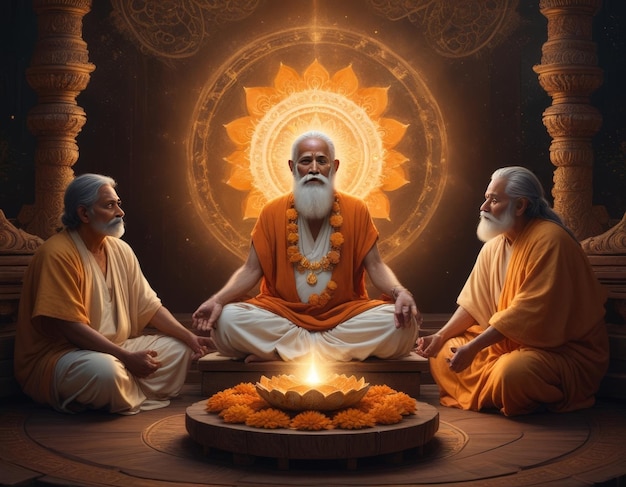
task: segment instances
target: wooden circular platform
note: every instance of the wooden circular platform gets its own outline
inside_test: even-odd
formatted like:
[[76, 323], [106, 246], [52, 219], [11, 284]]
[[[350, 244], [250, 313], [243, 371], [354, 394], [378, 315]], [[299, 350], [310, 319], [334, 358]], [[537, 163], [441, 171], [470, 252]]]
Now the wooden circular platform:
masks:
[[287, 429], [266, 429], [250, 427], [242, 424], [227, 424], [216, 414], [206, 412], [206, 401], [198, 401], [186, 409], [186, 428], [191, 438], [208, 449], [212, 448], [232, 452], [235, 463], [248, 464], [256, 457], [268, 457], [278, 459], [280, 468], [288, 466], [288, 461], [298, 459], [307, 460], [344, 459], [348, 461], [348, 468], [352, 468], [360, 458], [399, 453], [408, 450], [421, 447], [434, 437], [439, 427], [439, 414], [437, 408], [419, 401], [416, 414], [407, 416], [399, 423], [391, 425], [380, 425], [359, 430], [336, 429], [317, 431], [303, 431]]

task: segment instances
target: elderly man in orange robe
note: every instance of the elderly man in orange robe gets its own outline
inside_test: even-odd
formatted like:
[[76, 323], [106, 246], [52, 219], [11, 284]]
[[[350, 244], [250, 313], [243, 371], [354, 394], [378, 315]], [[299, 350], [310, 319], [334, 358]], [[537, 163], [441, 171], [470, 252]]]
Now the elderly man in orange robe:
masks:
[[[407, 355], [414, 346], [421, 317], [411, 293], [402, 286], [392, 271], [382, 260], [377, 247], [378, 234], [365, 204], [357, 198], [335, 191], [334, 177], [339, 165], [332, 140], [321, 132], [307, 132], [294, 141], [289, 167], [294, 176], [294, 191], [270, 202], [264, 207], [252, 232], [252, 244], [246, 262], [233, 275], [223, 288], [199, 306], [193, 315], [193, 325], [201, 331], [210, 331], [217, 350], [224, 355], [249, 361], [294, 360], [314, 355], [322, 359], [340, 361], [363, 360], [371, 356], [387, 359]], [[365, 285], [366, 271], [374, 286], [384, 293], [381, 299], [369, 299]], [[260, 292], [256, 297], [237, 302], [260, 281]]]
[[609, 356], [607, 332], [604, 321], [605, 293], [596, 278], [580, 245], [546, 201], [540, 182], [529, 170], [521, 167], [507, 167], [494, 171], [482, 205], [477, 235], [485, 243], [469, 277], [457, 300], [458, 308], [445, 326], [438, 333], [418, 339], [417, 353], [430, 359], [431, 372], [440, 389], [441, 405], [471, 410], [495, 408], [508, 416], [530, 413], [540, 409], [565, 412], [592, 406], [601, 380], [607, 369]]

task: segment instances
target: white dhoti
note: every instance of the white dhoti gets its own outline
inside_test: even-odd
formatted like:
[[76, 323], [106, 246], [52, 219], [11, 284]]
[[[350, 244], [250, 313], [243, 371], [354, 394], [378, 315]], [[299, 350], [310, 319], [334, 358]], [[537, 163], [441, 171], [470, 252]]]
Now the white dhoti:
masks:
[[76, 412], [86, 409], [99, 409], [104, 408], [113, 413], [134, 414], [144, 410], [155, 409], [169, 405], [169, 398], [177, 396], [185, 381], [192, 352], [190, 348], [176, 338], [159, 335], [146, 335], [126, 340], [120, 347], [130, 351], [153, 350], [157, 352], [156, 360], [160, 361], [163, 366], [146, 378], [137, 378], [130, 374], [121, 361], [109, 354], [85, 350], [76, 350], [63, 355], [59, 360], [55, 368], [54, 389], [55, 409], [64, 412]]
[[235, 358], [244, 358], [252, 354], [263, 360], [278, 360], [291, 361], [303, 358], [314, 353], [319, 357], [328, 361], [340, 361], [363, 360], [369, 357], [388, 359], [398, 358], [407, 355], [414, 347], [418, 332], [418, 327], [414, 319], [408, 327], [396, 328], [394, 322], [394, 305], [390, 304], [378, 306], [349, 319], [326, 331], [314, 332], [305, 329], [276, 314], [247, 303], [235, 303], [224, 306], [212, 335], [217, 349], [221, 354]]

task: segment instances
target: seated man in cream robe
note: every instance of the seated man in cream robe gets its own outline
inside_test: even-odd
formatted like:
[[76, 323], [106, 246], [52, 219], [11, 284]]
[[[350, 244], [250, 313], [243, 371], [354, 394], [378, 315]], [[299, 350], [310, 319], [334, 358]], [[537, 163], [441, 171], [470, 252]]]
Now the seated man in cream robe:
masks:
[[[163, 305], [144, 277], [137, 259], [130, 246], [120, 239], [124, 231], [124, 217], [113, 179], [95, 174], [85, 174], [74, 179], [66, 189], [62, 221], [66, 228], [48, 239], [36, 252], [25, 276], [18, 317], [15, 348], [15, 374], [25, 393], [38, 402], [49, 405], [61, 412], [75, 412], [87, 409], [104, 409], [114, 413], [131, 414], [144, 410], [167, 406], [170, 398], [177, 395], [184, 383], [190, 360], [203, 355], [209, 350], [210, 339], [199, 337], [179, 323]], [[148, 325], [156, 329], [157, 333], [141, 334]]]
[[[261, 360], [295, 360], [311, 356], [333, 361], [363, 360], [371, 356], [385, 359], [396, 358], [409, 354], [415, 342], [421, 317], [411, 293], [403, 287], [388, 266], [383, 263], [377, 247], [378, 234], [365, 204], [357, 198], [335, 191], [334, 176], [339, 166], [332, 140], [321, 132], [307, 132], [294, 141], [289, 167], [294, 177], [294, 192], [277, 198], [264, 207], [252, 232], [252, 244], [246, 261], [220, 290], [199, 306], [193, 315], [193, 326], [204, 332], [210, 330], [216, 349], [224, 355], [248, 361]], [[383, 299], [370, 299], [365, 288], [366, 271], [374, 286], [384, 293]], [[254, 298], [238, 301], [260, 281], [260, 293]]]
[[495, 171], [486, 192], [477, 233], [485, 243], [469, 277], [457, 300], [458, 308], [445, 326], [438, 333], [418, 339], [417, 353], [430, 359], [431, 372], [440, 389], [441, 405], [471, 410], [494, 408], [509, 416], [530, 413], [539, 409], [565, 412], [592, 406], [601, 380], [607, 369], [609, 360], [608, 337], [604, 321], [605, 293], [596, 278], [580, 245], [546, 201], [540, 182], [530, 171], [521, 167], [506, 167]]

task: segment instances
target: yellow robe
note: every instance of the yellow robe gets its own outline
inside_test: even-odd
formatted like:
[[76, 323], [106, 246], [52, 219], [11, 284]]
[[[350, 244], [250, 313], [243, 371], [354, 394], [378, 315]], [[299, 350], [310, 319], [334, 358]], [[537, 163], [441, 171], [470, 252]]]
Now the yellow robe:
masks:
[[[92, 316], [94, 310], [100, 309], [96, 301], [105, 297], [93, 293], [93, 276], [84, 265], [78, 250], [69, 232], [66, 230], [49, 238], [36, 252], [25, 275], [19, 309], [14, 358], [15, 376], [25, 393], [38, 402], [52, 404], [52, 386], [55, 366], [60, 356], [77, 348], [44, 326], [41, 317], [50, 317], [72, 322], [85, 323], [98, 331], [101, 325], [99, 316]], [[105, 242], [111, 280], [115, 288], [117, 314], [114, 323], [109, 328], [115, 330], [115, 334], [107, 338], [119, 345], [129, 338], [139, 336], [161, 305], [161, 301], [145, 279], [135, 255], [128, 244], [118, 238], [106, 237]]]
[[288, 220], [286, 214], [289, 207], [290, 195], [281, 196], [265, 206], [252, 232], [252, 241], [263, 270], [263, 276], [259, 295], [247, 301], [253, 304], [279, 315], [310, 331], [322, 331], [330, 329], [340, 323], [365, 311], [390, 301], [369, 299], [366, 289], [364, 261], [365, 257], [376, 242], [378, 234], [365, 204], [355, 197], [339, 193], [338, 197], [343, 223], [340, 230], [344, 237], [340, 261], [335, 267], [331, 279], [337, 283], [337, 288], [328, 303], [324, 306], [302, 303], [297, 292], [293, 265], [288, 258], [287, 226]]
[[[557, 224], [544, 220], [535, 220], [528, 225], [514, 243], [504, 282], [499, 282], [500, 268], [503, 264], [505, 240], [501, 235], [485, 244], [457, 301], [476, 321], [476, 325], [468, 329], [465, 335], [453, 339], [446, 343], [436, 358], [431, 359], [431, 371], [440, 388], [440, 398], [443, 405], [465, 409], [499, 408], [506, 415], [526, 414], [545, 404], [549, 410], [564, 412], [592, 406], [601, 380], [607, 369], [609, 357], [608, 335], [604, 321], [606, 293], [597, 280], [580, 245]], [[450, 346], [460, 346], [480, 333], [491, 325], [504, 335], [505, 339], [479, 352], [470, 366], [459, 374], [450, 370], [446, 362]]]

